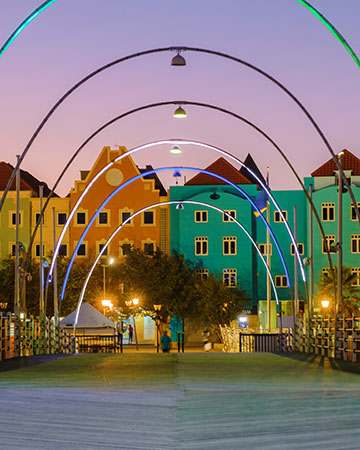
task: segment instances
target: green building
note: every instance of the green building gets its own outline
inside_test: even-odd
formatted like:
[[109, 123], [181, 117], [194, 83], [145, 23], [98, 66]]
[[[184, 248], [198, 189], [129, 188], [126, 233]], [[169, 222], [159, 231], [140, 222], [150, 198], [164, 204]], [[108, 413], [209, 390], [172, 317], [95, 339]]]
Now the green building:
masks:
[[[247, 309], [257, 316], [259, 326], [266, 327], [267, 271], [261, 259], [250, 240], [237, 224], [219, 212], [207, 207], [184, 203], [181, 208], [171, 205], [170, 210], [170, 250], [179, 252], [199, 266], [199, 273], [202, 277], [211, 272], [220, 277], [227, 286], [244, 288], [253, 301]], [[304, 191], [300, 190], [271, 191], [284, 214], [292, 231], [296, 228], [296, 239], [300, 255], [305, 264], [302, 268], [295, 262], [294, 246], [284, 223], [279, 213], [270, 201], [269, 222], [284, 258], [292, 287], [289, 287], [285, 270], [273, 239], [271, 239], [269, 248], [271, 272], [281, 306], [283, 326], [291, 325], [294, 304], [292, 300], [296, 296], [299, 310], [306, 311], [309, 300], [309, 294], [316, 294], [316, 284], [320, 281], [322, 272], [328, 268], [327, 257], [323, 250], [322, 236], [314, 220], [313, 229], [313, 259], [310, 265], [310, 244], [310, 211]], [[196, 201], [213, 205], [226, 211], [243, 225], [252, 237], [262, 254], [267, 258], [267, 234], [264, 222], [255, 216], [253, 208], [248, 200], [232, 186], [222, 180], [200, 172], [182, 186], [175, 186], [170, 188], [169, 196], [171, 201]], [[308, 190], [312, 184], [313, 200], [320, 215], [330, 244], [336, 244], [337, 240], [337, 171], [334, 163], [331, 159], [312, 173], [312, 178], [305, 178], [305, 184]], [[360, 286], [360, 229], [348, 194], [343, 194], [343, 264], [352, 267], [353, 272], [358, 274], [357, 285]], [[261, 188], [245, 169], [238, 170], [222, 157], [205, 169], [227, 179], [241, 188], [256, 204], [263, 194]], [[345, 149], [342, 161], [345, 172], [349, 178], [356, 198], [360, 200], [360, 160]], [[280, 313], [280, 308], [276, 308], [274, 293], [272, 289], [271, 324], [272, 328], [277, 327], [276, 312]], [[244, 163], [249, 167], [266, 183], [249, 154]], [[307, 287], [303, 279], [302, 269], [306, 275]]]

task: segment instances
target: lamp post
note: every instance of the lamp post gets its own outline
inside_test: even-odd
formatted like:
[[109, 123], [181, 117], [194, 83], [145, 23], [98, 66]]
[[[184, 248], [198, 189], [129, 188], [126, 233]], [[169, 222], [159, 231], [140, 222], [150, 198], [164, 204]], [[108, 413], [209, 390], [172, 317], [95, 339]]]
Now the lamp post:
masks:
[[105, 312], [106, 314], [106, 310], [107, 308], [109, 312], [110, 311], [113, 309], [113, 305], [111, 301], [112, 300], [103, 299], [101, 303], [102, 303], [103, 309], [103, 314], [106, 315]]
[[[114, 262], [114, 258], [111, 257], [108, 262], [108, 264], [102, 264], [103, 270], [103, 300], [106, 300], [106, 268], [108, 265], [112, 265]], [[111, 304], [111, 301], [110, 302]], [[104, 304], [103, 305], [104, 307]]]
[[157, 353], [159, 353], [159, 335], [160, 329], [159, 331], [160, 321], [160, 312], [162, 305], [160, 304], [155, 304], [153, 305], [156, 315], [155, 323], [156, 325], [156, 341]]
[[[134, 299], [126, 301], [125, 302], [126, 306], [128, 306], [130, 310], [131, 309], [135, 308], [139, 303], [139, 299], [138, 298], [134, 298]], [[136, 349], [138, 352], [138, 339], [136, 325], [136, 319], [134, 315], [133, 318], [134, 327], [135, 339]]]

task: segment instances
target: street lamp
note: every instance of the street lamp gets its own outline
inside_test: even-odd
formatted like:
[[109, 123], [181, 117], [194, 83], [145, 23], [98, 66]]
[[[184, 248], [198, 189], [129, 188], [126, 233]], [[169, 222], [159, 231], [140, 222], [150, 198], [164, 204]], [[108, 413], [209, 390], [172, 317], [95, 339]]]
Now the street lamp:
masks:
[[106, 267], [113, 264], [115, 260], [111, 256], [108, 261], [108, 264], [102, 264], [103, 270], [103, 300], [107, 299], [106, 298]]
[[105, 316], [106, 309], [107, 307], [110, 312], [113, 308], [113, 305], [111, 301], [112, 300], [103, 299], [101, 303], [102, 303], [103, 308], [103, 312]]
[[156, 339], [157, 353], [159, 353], [159, 335], [160, 329], [159, 331], [160, 321], [160, 312], [162, 305], [160, 304], [155, 304], [153, 305], [156, 315], [155, 321], [156, 327]]
[[324, 315], [326, 318], [327, 309], [329, 306], [330, 301], [328, 300], [323, 300], [322, 299], [321, 304], [324, 310]]

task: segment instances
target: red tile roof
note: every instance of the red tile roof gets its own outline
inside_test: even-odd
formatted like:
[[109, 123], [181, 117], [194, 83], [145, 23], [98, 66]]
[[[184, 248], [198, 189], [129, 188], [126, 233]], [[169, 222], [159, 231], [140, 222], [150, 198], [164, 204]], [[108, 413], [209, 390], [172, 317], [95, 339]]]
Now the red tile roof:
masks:
[[[352, 170], [352, 175], [360, 175], [360, 159], [352, 153], [346, 149], [343, 150], [344, 155], [342, 158], [342, 166], [344, 170]], [[333, 176], [335, 171], [339, 170], [338, 169], [333, 159], [331, 157], [329, 160], [317, 169], [311, 174], [313, 177], [328, 176]]]
[[[221, 157], [205, 169], [206, 170], [214, 173], [223, 177], [227, 179], [235, 184], [253, 184], [245, 176], [241, 174], [238, 170], [222, 157]], [[223, 185], [227, 183], [222, 180], [207, 174], [199, 173], [194, 177], [184, 184], [187, 185]]]
[[[28, 172], [20, 169], [20, 190], [25, 191], [32, 191], [38, 193], [39, 191], [39, 186], [41, 183], [44, 187], [44, 196], [48, 196], [50, 190], [45, 182], [41, 182]], [[0, 191], [4, 191], [14, 168], [11, 164], [2, 161], [0, 164]], [[16, 179], [15, 177], [11, 185], [10, 190], [16, 190]], [[54, 196], [58, 196], [55, 193]]]

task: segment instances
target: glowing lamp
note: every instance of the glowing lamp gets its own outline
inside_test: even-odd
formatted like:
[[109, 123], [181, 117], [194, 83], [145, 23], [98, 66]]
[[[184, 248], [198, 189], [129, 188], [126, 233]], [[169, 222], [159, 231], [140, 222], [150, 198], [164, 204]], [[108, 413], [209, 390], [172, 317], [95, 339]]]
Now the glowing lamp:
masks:
[[185, 110], [180, 106], [175, 110], [174, 114], [173, 112], [173, 117], [176, 118], [186, 118], [187, 116], [187, 114]]

